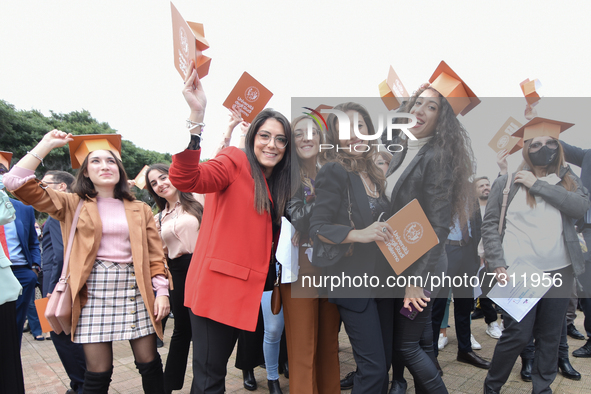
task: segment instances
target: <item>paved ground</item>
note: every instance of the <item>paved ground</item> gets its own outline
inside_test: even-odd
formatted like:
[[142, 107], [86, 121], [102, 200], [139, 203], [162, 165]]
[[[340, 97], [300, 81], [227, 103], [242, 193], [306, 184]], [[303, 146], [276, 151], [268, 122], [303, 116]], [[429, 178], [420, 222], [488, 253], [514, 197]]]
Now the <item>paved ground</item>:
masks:
[[[22, 360], [27, 394], [63, 394], [67, 390], [69, 382], [51, 341], [36, 342], [31, 335], [27, 333], [23, 337], [22, 352]], [[443, 379], [450, 393], [481, 393], [486, 371], [456, 361], [457, 343], [453, 326], [453, 319], [449, 319], [452, 329], [448, 329], [449, 345], [440, 353], [439, 360], [444, 372]], [[114, 343], [114, 373], [110, 393], [132, 394], [142, 393], [140, 376], [135, 368], [129, 342]], [[556, 393], [591, 394], [591, 359], [583, 359], [571, 357], [571, 363], [583, 376], [582, 380], [577, 382], [565, 379], [559, 374], [551, 388]], [[472, 331], [477, 340], [482, 344], [483, 349], [477, 352], [483, 357], [491, 359], [496, 341], [485, 334], [485, 323], [481, 318], [473, 322]], [[340, 342], [341, 376], [343, 377], [355, 368], [352, 352], [345, 333], [341, 331]], [[522, 382], [519, 376], [521, 364], [517, 361], [512, 374], [502, 393], [531, 393], [531, 383]], [[251, 393], [243, 388], [241, 371], [234, 368], [234, 355], [228, 365], [228, 374], [226, 382], [227, 393]], [[255, 375], [260, 388], [255, 392], [268, 393], [265, 369], [255, 368]], [[172, 330], [171, 320], [165, 336], [165, 348], [159, 349], [164, 361], [168, 353], [168, 344]], [[192, 376], [190, 359], [184, 389], [175, 393], [189, 393]], [[585, 342], [569, 338], [570, 351], [580, 348]], [[280, 381], [284, 393], [289, 393], [288, 380], [281, 376]], [[582, 315], [574, 322], [581, 331], [583, 327]], [[414, 392], [411, 378], [408, 372], [409, 392]]]

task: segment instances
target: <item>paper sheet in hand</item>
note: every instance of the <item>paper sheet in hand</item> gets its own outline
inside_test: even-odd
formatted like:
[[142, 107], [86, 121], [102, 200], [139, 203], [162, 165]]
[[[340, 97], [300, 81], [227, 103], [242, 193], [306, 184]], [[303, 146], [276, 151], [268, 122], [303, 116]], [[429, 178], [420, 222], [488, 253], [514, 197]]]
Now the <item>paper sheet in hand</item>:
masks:
[[[508, 267], [507, 272], [509, 279], [506, 286], [502, 287], [497, 283], [488, 294], [488, 298], [505, 311], [519, 323], [523, 318], [537, 303], [546, 293], [551, 288], [542, 285], [542, 281], [540, 281], [539, 286], [533, 286], [531, 279], [533, 274], [538, 274], [539, 278], [543, 278], [544, 272], [518, 258]], [[515, 277], [515, 281], [511, 280]]]
[[298, 257], [299, 248], [292, 244], [291, 240], [296, 231], [292, 224], [284, 217], [282, 217], [281, 229], [276, 251], [276, 259], [282, 266], [281, 283], [292, 283], [297, 281], [299, 269]]
[[387, 244], [381, 241], [376, 242], [384, 255], [396, 273], [400, 274], [438, 243], [438, 238], [417, 199], [414, 199], [389, 219], [387, 221], [394, 231], [394, 241]]

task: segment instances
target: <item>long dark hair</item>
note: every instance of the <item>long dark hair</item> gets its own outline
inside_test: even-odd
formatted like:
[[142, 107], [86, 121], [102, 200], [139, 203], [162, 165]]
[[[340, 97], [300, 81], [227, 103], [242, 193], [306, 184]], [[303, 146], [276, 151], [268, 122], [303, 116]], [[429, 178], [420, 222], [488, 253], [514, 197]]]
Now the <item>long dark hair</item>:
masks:
[[255, 186], [254, 195], [254, 207], [260, 215], [266, 212], [271, 214], [275, 223], [279, 224], [289, 199], [292, 194], [291, 169], [291, 150], [289, 146], [284, 149], [284, 154], [281, 160], [273, 169], [272, 173], [267, 182], [273, 201], [272, 203], [268, 197], [265, 177], [254, 152], [254, 146], [257, 133], [261, 126], [269, 119], [275, 119], [282, 125], [288, 142], [292, 140], [290, 123], [284, 115], [272, 109], [265, 109], [256, 116], [248, 130], [245, 143], [245, 152], [251, 167], [251, 171]]
[[[381, 195], [385, 192], [385, 177], [383, 171], [376, 166], [374, 158], [378, 151], [375, 144], [370, 144], [370, 149], [358, 155], [351, 154], [345, 150], [328, 149], [321, 152], [322, 162], [337, 162], [343, 166], [347, 171], [356, 173], [367, 172], [367, 174], [376, 187], [377, 192]], [[368, 129], [369, 135], [375, 134], [375, 129], [372, 121], [367, 109], [358, 103], [351, 102], [347, 102], [335, 106], [334, 109], [343, 112], [352, 111], [356, 111], [363, 117]], [[330, 114], [327, 121], [328, 129], [326, 136], [326, 142], [334, 147], [339, 146], [339, 131], [337, 128], [338, 119], [336, 115]]]
[[[566, 165], [564, 152], [562, 146], [562, 144], [558, 143], [558, 156], [556, 160], [546, 168], [547, 174], [555, 174], [560, 177], [560, 169]], [[532, 172], [537, 176], [533, 170], [534, 166], [529, 156], [529, 148], [533, 140], [532, 138], [524, 142], [522, 155], [524, 160], [518, 168], [518, 171], [525, 170]], [[577, 185], [567, 173], [560, 182], [565, 189], [571, 191], [576, 191]], [[529, 188], [522, 184], [521, 187], [523, 187], [526, 192], [528, 206], [535, 209], [536, 203], [535, 197], [529, 193]]]
[[417, 99], [425, 90], [430, 89], [436, 92], [440, 99], [440, 104], [435, 133], [429, 143], [435, 151], [435, 158], [438, 162], [440, 171], [452, 171], [452, 181], [450, 185], [442, 185], [447, 192], [439, 198], [448, 199], [452, 202], [451, 218], [458, 216], [462, 225], [466, 223], [475, 208], [475, 191], [470, 179], [473, 174], [474, 155], [471, 146], [471, 140], [467, 132], [456, 116], [449, 102], [436, 89], [426, 87], [416, 91], [410, 99], [401, 107], [401, 112], [410, 113]]
[[[146, 188], [155, 201], [161, 213], [165, 209], [168, 202], [165, 198], [159, 196], [154, 190], [151, 184], [148, 176], [151, 171], [154, 170], [167, 175], [169, 174], [169, 164], [157, 163], [149, 166], [149, 167], [145, 174]], [[190, 193], [181, 192], [177, 189], [179, 200], [184, 211], [192, 215], [198, 219], [199, 223], [201, 223], [203, 212], [203, 207], [201, 203], [196, 200], [194, 196]]]
[[[292, 169], [293, 179], [305, 186], [307, 186], [314, 195], [314, 187], [309, 174], [305, 173], [302, 160], [297, 153], [297, 149], [295, 135], [295, 128], [299, 122], [306, 119], [313, 122], [312, 118], [308, 115], [301, 115], [292, 120], [291, 124], [292, 132], [291, 146], [292, 156], [296, 159], [292, 161]], [[319, 138], [319, 145], [324, 144], [325, 137], [325, 133], [323, 129], [320, 129], [313, 123], [313, 128], [318, 132]], [[316, 158], [316, 165], [317, 171], [320, 165], [319, 160], [320, 153]]]
[[[79, 169], [74, 183], [71, 190], [78, 195], [82, 199], [94, 198], [99, 194], [95, 189], [93, 183], [85, 173], [87, 173], [88, 161], [90, 154], [86, 156]], [[135, 197], [130, 191], [128, 183], [128, 178], [122, 163], [120, 159], [110, 150], [107, 150], [115, 160], [119, 171], [119, 182], [115, 185], [114, 192], [114, 198], [121, 200], [125, 199], [129, 201], [134, 201]]]

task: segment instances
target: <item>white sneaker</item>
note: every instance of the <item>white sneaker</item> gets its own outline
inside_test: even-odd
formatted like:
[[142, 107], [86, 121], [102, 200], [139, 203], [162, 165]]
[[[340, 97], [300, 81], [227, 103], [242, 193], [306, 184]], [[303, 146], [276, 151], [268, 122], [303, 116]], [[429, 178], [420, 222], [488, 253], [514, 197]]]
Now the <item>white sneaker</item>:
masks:
[[481, 350], [482, 348], [481, 344], [477, 342], [473, 335], [471, 333], [471, 346], [473, 350]]
[[439, 350], [443, 350], [448, 343], [448, 338], [441, 333], [439, 335], [438, 344], [438, 348]]
[[504, 322], [505, 321], [501, 320], [500, 328], [501, 332], [504, 331], [505, 327], [504, 326]]
[[498, 339], [500, 338], [502, 334], [502, 330], [501, 329], [496, 321], [492, 322], [493, 323], [488, 324], [486, 331], [487, 334], [494, 339]]

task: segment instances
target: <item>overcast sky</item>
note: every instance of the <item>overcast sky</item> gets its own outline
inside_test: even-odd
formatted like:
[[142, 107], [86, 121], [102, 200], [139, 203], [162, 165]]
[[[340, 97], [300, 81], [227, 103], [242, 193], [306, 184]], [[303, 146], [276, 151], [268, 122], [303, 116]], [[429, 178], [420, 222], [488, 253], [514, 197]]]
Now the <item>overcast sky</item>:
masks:
[[[268, 105], [291, 117], [291, 97], [375, 97], [378, 93], [377, 85], [386, 77], [391, 64], [409, 92], [428, 79], [441, 60], [445, 60], [480, 97], [523, 97], [518, 83], [526, 78], [542, 80], [544, 97], [581, 97], [589, 96], [591, 13], [591, 1], [573, 1], [560, 4], [553, 1], [423, 1], [296, 1], [220, 1], [174, 0], [176, 6], [186, 20], [204, 23], [206, 37], [212, 47], [204, 53], [213, 58], [209, 75], [202, 81], [208, 97], [206, 117], [204, 156], [209, 156], [226, 128], [228, 117], [222, 103], [242, 73], [246, 70], [275, 94]], [[175, 135], [184, 134], [188, 109], [181, 94], [182, 80], [173, 65], [172, 35], [170, 5], [167, 0], [107, 0], [95, 1], [53, 0], [3, 0], [0, 5], [0, 98], [23, 110], [36, 109], [48, 115], [50, 110], [63, 113], [86, 109], [99, 121], [108, 123], [126, 139], [143, 148], [172, 153]], [[509, 115], [524, 123], [523, 109], [515, 106], [491, 115], [485, 102], [461, 119], [472, 135], [480, 174], [496, 175], [495, 153], [485, 145]], [[578, 124], [561, 137], [565, 140], [591, 149], [588, 115], [591, 99], [572, 99], [557, 107], [544, 98], [538, 108], [539, 115]], [[509, 162], [514, 168], [520, 160], [519, 154]]]

